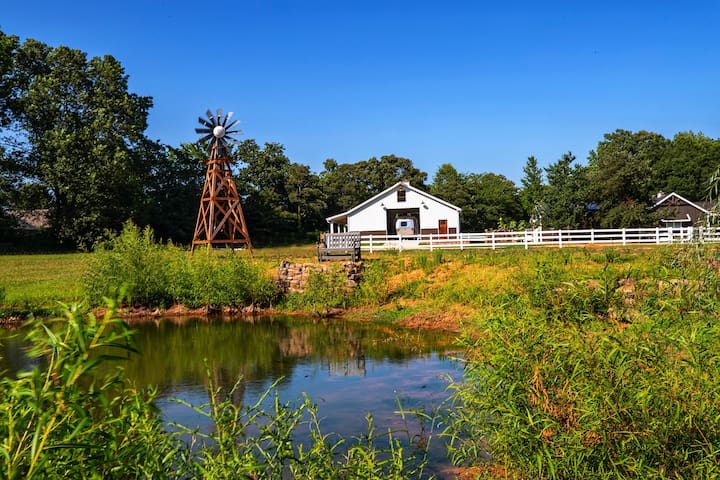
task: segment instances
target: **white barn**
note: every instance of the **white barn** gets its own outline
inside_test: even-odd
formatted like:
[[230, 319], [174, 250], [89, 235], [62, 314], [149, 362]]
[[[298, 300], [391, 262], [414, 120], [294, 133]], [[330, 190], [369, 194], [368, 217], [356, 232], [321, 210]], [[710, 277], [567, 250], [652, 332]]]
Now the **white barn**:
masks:
[[378, 194], [345, 212], [327, 218], [331, 233], [346, 232], [360, 232], [364, 235], [392, 235], [451, 234], [460, 233], [460, 208], [414, 187], [408, 181], [401, 181]]

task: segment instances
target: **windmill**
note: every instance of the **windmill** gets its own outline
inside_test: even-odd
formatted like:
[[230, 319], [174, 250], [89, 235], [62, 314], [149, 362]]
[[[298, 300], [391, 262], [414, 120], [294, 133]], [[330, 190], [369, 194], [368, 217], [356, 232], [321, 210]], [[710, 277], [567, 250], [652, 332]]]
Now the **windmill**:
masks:
[[235, 129], [239, 123], [239, 119], [229, 123], [233, 113], [229, 111], [223, 119], [222, 109], [217, 109], [215, 116], [209, 109], [206, 113], [207, 119], [202, 117], [197, 118], [203, 128], [195, 128], [196, 133], [204, 135], [197, 142], [205, 144], [209, 152], [206, 175], [191, 250], [192, 251], [199, 245], [207, 245], [208, 250], [215, 246], [225, 246], [231, 248], [245, 244], [252, 253], [252, 248], [238, 193], [230, 167], [233, 160], [228, 157], [228, 143], [238, 143], [231, 135], [243, 134], [240, 130]]

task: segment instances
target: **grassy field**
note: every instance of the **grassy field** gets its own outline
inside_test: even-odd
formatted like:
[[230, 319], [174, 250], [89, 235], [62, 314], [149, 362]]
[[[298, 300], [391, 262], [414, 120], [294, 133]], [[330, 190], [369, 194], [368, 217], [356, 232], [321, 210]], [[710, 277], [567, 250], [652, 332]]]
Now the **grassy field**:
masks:
[[4, 291], [4, 300], [0, 301], [2, 305], [10, 307], [49, 306], [58, 301], [67, 302], [81, 301], [83, 297], [82, 277], [86, 270], [91, 255], [86, 253], [67, 254], [11, 255], [0, 255], [0, 291]]
[[[38, 254], [0, 255], [0, 292], [4, 292], [4, 298], [0, 295], [0, 306], [19, 308], [52, 306], [58, 301], [68, 303], [82, 301], [84, 297], [83, 288], [83, 276], [87, 271], [93, 253], [67, 253], [65, 254]], [[315, 245], [274, 247], [254, 249], [254, 259], [265, 267], [269, 274], [276, 270], [281, 260], [290, 260], [298, 262], [311, 262], [316, 261]], [[245, 257], [245, 252], [239, 253]]]
[[[457, 464], [477, 465], [479, 478], [720, 478], [720, 321], [720, 250], [702, 244], [652, 247], [554, 248], [446, 251], [383, 252], [366, 259], [364, 279], [355, 291], [346, 289], [344, 276], [331, 273], [312, 276], [304, 293], [272, 298], [276, 308], [318, 313], [327, 307], [346, 307], [348, 316], [398, 322], [418, 328], [456, 328], [466, 363], [464, 380], [451, 386], [454, 407], [446, 423], [452, 443], [450, 454]], [[256, 278], [259, 283], [240, 287], [265, 288], [282, 260], [316, 263], [314, 246], [256, 249], [253, 259], [244, 251], [236, 258], [219, 251], [217, 258], [187, 258], [184, 251], [157, 251], [136, 234], [128, 236], [129, 249], [100, 277], [137, 278], [151, 266], [183, 289], [192, 276], [200, 292], [227, 291], [232, 296], [218, 304], [238, 298], [228, 288], [240, 278]], [[0, 256], [0, 286], [5, 292], [5, 306], [45, 305], [57, 300], [70, 301], [84, 296], [82, 276], [99, 254]], [[174, 277], [163, 268], [176, 263], [184, 267]]]

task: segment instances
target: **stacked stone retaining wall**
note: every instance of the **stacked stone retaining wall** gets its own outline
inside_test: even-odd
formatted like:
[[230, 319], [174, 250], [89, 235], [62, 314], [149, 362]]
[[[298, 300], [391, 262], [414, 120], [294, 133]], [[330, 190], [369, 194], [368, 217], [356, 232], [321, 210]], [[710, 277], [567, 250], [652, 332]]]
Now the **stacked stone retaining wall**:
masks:
[[347, 262], [342, 265], [342, 268], [338, 268], [337, 264], [293, 263], [284, 260], [279, 267], [278, 276], [278, 285], [283, 292], [303, 292], [312, 273], [317, 272], [330, 274], [345, 275], [348, 288], [355, 288], [361, 282], [364, 268], [363, 262]]

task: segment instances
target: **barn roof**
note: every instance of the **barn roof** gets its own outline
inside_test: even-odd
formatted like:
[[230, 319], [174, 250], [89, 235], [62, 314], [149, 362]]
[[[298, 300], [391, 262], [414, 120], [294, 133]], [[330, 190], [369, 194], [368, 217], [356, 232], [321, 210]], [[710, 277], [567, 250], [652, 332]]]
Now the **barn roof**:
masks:
[[365, 201], [342, 213], [326, 218], [328, 223], [343, 219], [361, 209], [375, 202], [389, 193], [397, 189], [401, 186], [405, 189], [416, 193], [421, 196], [441, 204], [459, 212], [463, 209], [413, 186], [407, 181], [400, 181]]

